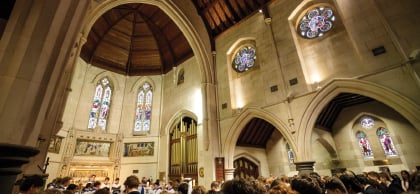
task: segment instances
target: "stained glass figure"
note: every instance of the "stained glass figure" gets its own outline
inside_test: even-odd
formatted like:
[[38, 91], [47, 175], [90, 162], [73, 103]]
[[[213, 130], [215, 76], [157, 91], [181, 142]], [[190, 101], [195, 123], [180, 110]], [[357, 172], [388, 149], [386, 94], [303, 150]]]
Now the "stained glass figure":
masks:
[[254, 48], [250, 46], [247, 46], [243, 47], [236, 53], [232, 63], [232, 66], [234, 70], [240, 73], [248, 70], [254, 66], [256, 58], [256, 53], [255, 48]]
[[97, 127], [98, 127], [102, 130], [106, 129], [107, 122], [107, 118], [110, 110], [110, 105], [112, 93], [112, 89], [111, 89], [109, 80], [105, 77], [98, 83], [96, 87], [94, 96], [90, 113], [88, 124], [88, 129], [93, 129]]
[[333, 12], [331, 8], [325, 7], [316, 7], [316, 8], [309, 10], [302, 18], [299, 23], [298, 30], [299, 34], [303, 37], [311, 39], [317, 37], [322, 36], [327, 32], [333, 27], [333, 22], [335, 21], [335, 17]]
[[149, 83], [145, 82], [139, 92], [137, 96], [137, 104], [136, 111], [134, 128], [134, 132], [148, 131], [150, 130], [151, 118], [152, 107], [153, 93], [151, 86]]
[[290, 164], [294, 164], [294, 155], [293, 151], [288, 143], [287, 142], [286, 147], [288, 155], [289, 162]]
[[366, 117], [368, 116], [361, 118], [360, 123], [363, 128], [368, 129], [372, 129], [370, 128], [374, 127], [375, 123], [374, 119], [370, 117]]
[[386, 128], [382, 127], [380, 127], [379, 129], [378, 127], [376, 134], [377, 132], [378, 139], [379, 139], [386, 156], [396, 156], [398, 155], [392, 139], [390, 136], [389, 132]]
[[364, 157], [365, 158], [373, 158], [373, 155], [371, 147], [369, 142], [367, 138], [367, 135], [363, 132], [359, 131], [356, 133], [356, 137], [358, 140], [359, 146], [361, 150], [362, 154]]

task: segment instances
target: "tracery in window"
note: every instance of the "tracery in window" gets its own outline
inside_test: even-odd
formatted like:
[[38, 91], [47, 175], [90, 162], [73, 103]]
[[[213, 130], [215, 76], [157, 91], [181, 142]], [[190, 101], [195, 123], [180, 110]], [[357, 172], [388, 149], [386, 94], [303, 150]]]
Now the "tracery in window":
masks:
[[364, 117], [362, 117], [360, 121], [361, 126], [366, 129], [370, 129], [374, 127], [375, 123], [374, 119], [370, 117], [366, 116]]
[[327, 7], [315, 7], [317, 8], [310, 9], [301, 19], [298, 26], [298, 31], [299, 33], [302, 37], [311, 39], [317, 37], [322, 36], [327, 32], [333, 27], [333, 22], [335, 21], [335, 17], [333, 12], [331, 8]]
[[378, 128], [376, 133], [386, 156], [396, 156], [398, 155], [392, 139], [390, 136], [389, 132], [386, 128], [382, 127], [381, 127], [379, 128]]
[[152, 107], [153, 93], [151, 85], [149, 83], [145, 82], [142, 86], [137, 96], [137, 103], [135, 115], [134, 132], [147, 132], [150, 130], [151, 118]]
[[361, 152], [364, 158], [373, 158], [373, 153], [371, 147], [371, 146], [368, 139], [366, 134], [363, 132], [359, 131], [356, 133], [356, 137], [358, 140], [359, 146], [361, 150]]
[[107, 77], [101, 79], [100, 82], [99, 82], [96, 87], [92, 105], [89, 118], [88, 125], [88, 129], [94, 129], [97, 127], [102, 130], [106, 129], [108, 115], [110, 110], [110, 106], [112, 91], [110, 84], [110, 83]]
[[234, 70], [240, 73], [244, 72], [248, 70], [254, 66], [256, 58], [256, 51], [254, 47], [250, 46], [245, 46], [241, 48], [235, 53], [234, 58], [232, 62], [232, 66]]

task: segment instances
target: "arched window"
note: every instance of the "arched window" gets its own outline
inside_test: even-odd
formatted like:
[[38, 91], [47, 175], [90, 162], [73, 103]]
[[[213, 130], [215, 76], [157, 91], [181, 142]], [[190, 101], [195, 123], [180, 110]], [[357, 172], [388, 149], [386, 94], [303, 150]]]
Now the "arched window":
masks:
[[358, 140], [359, 146], [361, 150], [361, 152], [365, 159], [366, 158], [373, 158], [373, 153], [368, 139], [366, 134], [363, 132], [359, 131], [356, 133], [356, 137]]
[[290, 164], [294, 164], [294, 155], [293, 151], [290, 146], [289, 143], [286, 143], [286, 147], [288, 155], [289, 162]]
[[97, 85], [96, 87], [89, 119], [88, 124], [88, 129], [94, 129], [97, 127], [101, 129], [101, 130], [105, 130], [106, 128], [107, 122], [107, 118], [110, 110], [110, 106], [112, 91], [112, 87], [111, 89], [110, 83], [107, 77], [101, 79]]
[[390, 136], [389, 132], [386, 128], [382, 127], [381, 127], [377, 129], [376, 133], [386, 156], [397, 156], [397, 151], [395, 147], [392, 139]]
[[151, 85], [149, 83], [145, 82], [142, 86], [137, 96], [137, 103], [135, 115], [134, 132], [145, 132], [150, 131], [151, 117], [152, 107], [153, 93]]

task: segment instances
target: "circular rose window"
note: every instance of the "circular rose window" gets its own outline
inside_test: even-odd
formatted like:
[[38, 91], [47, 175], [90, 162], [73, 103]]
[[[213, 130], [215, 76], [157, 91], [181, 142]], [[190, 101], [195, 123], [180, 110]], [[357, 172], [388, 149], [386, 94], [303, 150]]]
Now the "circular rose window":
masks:
[[299, 23], [298, 30], [299, 34], [303, 37], [311, 39], [317, 37], [322, 36], [332, 28], [335, 17], [333, 12], [331, 8], [325, 7], [316, 7], [316, 8], [309, 10], [302, 18]]

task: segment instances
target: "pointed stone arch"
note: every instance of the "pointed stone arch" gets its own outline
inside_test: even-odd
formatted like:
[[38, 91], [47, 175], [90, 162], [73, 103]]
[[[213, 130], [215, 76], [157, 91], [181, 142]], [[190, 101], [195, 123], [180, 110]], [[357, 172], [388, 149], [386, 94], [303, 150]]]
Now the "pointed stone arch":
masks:
[[136, 80], [132, 86], [130, 90], [130, 92], [134, 93], [138, 92], [138, 89], [146, 82], [148, 82], [154, 90], [156, 88], [156, 84], [150, 77], [146, 76], [145, 77], [141, 77]]
[[196, 115], [192, 112], [188, 110], [180, 110], [172, 116], [168, 121], [166, 125], [166, 127], [162, 128], [162, 130], [160, 132], [161, 135], [168, 135], [173, 128], [178, 124], [178, 119], [182, 116], [187, 116], [191, 118], [192, 118], [197, 121], [198, 119], [197, 115]]
[[348, 79], [334, 79], [326, 84], [323, 88], [318, 91], [305, 109], [302, 119], [298, 126], [297, 143], [297, 151], [298, 149], [297, 158], [301, 161], [309, 161], [312, 159], [311, 150], [311, 137], [316, 120], [321, 111], [333, 98], [343, 92], [363, 95], [374, 99], [392, 108], [404, 117], [416, 128], [420, 131], [420, 118], [417, 116], [420, 115], [420, 106], [405, 96], [387, 87], [371, 82], [362, 80]]
[[111, 73], [107, 71], [102, 71], [94, 76], [90, 83], [96, 85], [99, 81], [105, 77], [107, 77], [109, 79], [110, 83], [111, 86], [114, 91], [118, 91], [120, 88], [119, 84], [118, 79], [116, 79], [114, 75]]
[[294, 151], [296, 147], [295, 141], [293, 141], [293, 137], [288, 126], [283, 122], [279, 120], [271, 113], [267, 111], [257, 108], [253, 108], [247, 107], [249, 108], [245, 108], [239, 117], [235, 120], [225, 136], [226, 137], [223, 141], [224, 141], [223, 146], [223, 153], [225, 160], [225, 169], [233, 169], [234, 156], [235, 152], [236, 143], [242, 130], [251, 119], [255, 118], [259, 118], [264, 120], [268, 122], [274, 126], [284, 137], [292, 148]]

